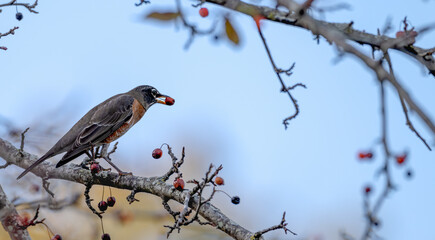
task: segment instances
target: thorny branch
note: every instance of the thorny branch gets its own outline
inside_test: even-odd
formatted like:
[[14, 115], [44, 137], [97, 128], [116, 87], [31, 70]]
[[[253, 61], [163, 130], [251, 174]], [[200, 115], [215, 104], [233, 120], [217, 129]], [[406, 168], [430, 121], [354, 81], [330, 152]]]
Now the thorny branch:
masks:
[[[180, 212], [173, 212], [167, 203], [167, 201], [163, 198], [163, 204], [165, 208], [174, 218], [175, 222], [173, 226], [164, 225], [169, 229], [167, 235], [168, 238], [172, 232], [176, 230], [180, 231], [180, 227], [189, 225], [193, 223], [193, 222], [197, 222], [202, 225], [209, 225], [216, 226], [215, 223], [207, 222], [202, 222], [199, 218], [199, 214], [202, 206], [210, 202], [215, 195], [216, 191], [213, 181], [214, 178], [219, 172], [222, 168], [222, 164], [212, 172], [214, 165], [210, 164], [209, 168], [201, 182], [194, 179], [187, 182], [197, 185], [190, 191], [186, 192], [184, 201], [183, 206], [183, 210]], [[213, 185], [212, 193], [210, 195], [207, 199], [203, 199], [203, 192], [205, 188], [210, 185]], [[194, 209], [189, 207], [190, 198], [197, 197], [198, 201], [197, 207]], [[195, 214], [189, 219], [185, 218], [194, 210]]]
[[19, 150], [21, 154], [24, 150], [24, 145], [25, 135], [28, 130], [30, 129], [28, 128], [27, 128], [21, 133], [21, 137], [20, 150]]
[[285, 218], [286, 212], [284, 212], [283, 215], [282, 219], [280, 223], [281, 224], [276, 225], [266, 229], [256, 232], [253, 237], [255, 238], [253, 239], [258, 239], [264, 234], [268, 232], [273, 231], [279, 229], [283, 229], [286, 235], [288, 231], [289, 232], [294, 235], [298, 235], [287, 228], [288, 222], [287, 224]]
[[[92, 207], [89, 192], [93, 185], [100, 185], [113, 187], [128, 190], [135, 190], [136, 193], [140, 192], [144, 192], [152, 194], [166, 200], [172, 200], [184, 205], [188, 191], [181, 191], [175, 190], [173, 186], [169, 185], [162, 181], [162, 177], [142, 177], [131, 175], [120, 175], [116, 173], [105, 171], [95, 174], [91, 174], [90, 170], [84, 169], [79, 165], [73, 164], [67, 164], [57, 169], [55, 165], [48, 162], [43, 162], [32, 170], [32, 173], [40, 177], [48, 177], [51, 179], [61, 179], [82, 184], [86, 186], [84, 194], [86, 203], [91, 210], [95, 214], [100, 217], [100, 213]], [[198, 210], [198, 214], [218, 229], [224, 232], [235, 239], [241, 240], [250, 239], [254, 234], [247, 230], [229, 218], [207, 200], [200, 199], [197, 193], [192, 195], [188, 203], [189, 209], [185, 215], [188, 216], [193, 208]], [[6, 140], [0, 138], [0, 157], [10, 163], [25, 169], [38, 159], [38, 157], [23, 151], [23, 156], [19, 155], [19, 150]], [[215, 175], [216, 170], [208, 174], [205, 179], [211, 180]], [[199, 204], [203, 205], [198, 208]], [[205, 186], [207, 184], [199, 184]]]
[[8, 3], [2, 4], [0, 4], [0, 8], [10, 6], [22, 6], [26, 8], [29, 12], [37, 14], [39, 13], [33, 9], [36, 8], [37, 4], [38, 4], [38, 0], [36, 0], [33, 4], [27, 3], [18, 3], [17, 0], [13, 0]]
[[38, 224], [44, 224], [45, 218], [41, 220], [36, 220], [38, 219], [40, 206], [38, 206], [35, 211], [35, 215], [34, 215], [33, 219], [32, 219], [28, 222], [23, 225], [21, 225], [21, 228], [24, 230], [31, 226], [34, 226]]
[[[416, 135], [425, 145], [430, 151], [432, 150], [431, 148], [426, 141], [414, 127], [412, 123], [409, 118], [408, 114], [408, 110], [406, 106], [405, 102], [402, 96], [399, 93], [399, 100], [400, 98], [402, 108], [406, 119], [406, 123], [412, 132], [414, 132]], [[394, 73], [390, 56], [389, 55], [388, 51], [387, 51], [382, 54], [384, 54], [384, 58], [387, 62], [389, 69], [390, 74], [394, 77]]]
[[179, 168], [184, 162], [185, 154], [185, 149], [184, 147], [182, 148], [181, 159], [178, 161], [177, 157], [175, 155], [172, 151], [172, 149], [168, 144], [164, 144], [162, 145], [166, 145], [168, 149], [168, 153], [170, 156], [172, 160], [172, 166], [168, 172], [161, 177], [161, 178], [163, 181], [167, 181], [172, 174], [177, 173], [179, 174], [180, 173]]
[[[282, 6], [288, 9], [288, 11], [282, 11], [277, 8], [273, 8], [247, 3], [241, 0], [204, 0], [204, 2], [213, 3], [250, 16], [255, 17], [261, 16], [268, 20], [298, 27], [306, 29], [312, 32], [318, 40], [320, 35], [325, 38], [329, 43], [334, 43], [341, 52], [353, 55], [359, 59], [374, 72], [379, 80], [386, 80], [390, 82], [412, 111], [416, 112], [420, 118], [432, 132], [435, 136], [435, 124], [396, 79], [396, 78], [387, 72], [380, 64], [351, 45], [348, 41], [370, 46], [374, 49], [382, 49], [384, 52], [389, 49], [396, 50], [407, 54], [418, 61], [426, 67], [431, 74], [435, 76], [435, 58], [431, 55], [435, 52], [435, 48], [425, 49], [415, 46], [415, 36], [407, 36], [400, 39], [392, 38], [382, 35], [372, 34], [354, 29], [351, 23], [331, 23], [314, 19], [307, 12], [313, 1], [309, 0], [303, 4], [299, 4], [292, 0], [278, 0], [278, 6]], [[284, 120], [286, 127], [289, 120], [297, 116], [299, 109], [296, 101], [284, 86], [283, 91], [288, 93], [289, 97], [295, 107], [295, 114]], [[279, 76], [279, 71], [273, 61], [271, 61], [275, 71]], [[271, 60], [271, 55], [269, 49], [265, 43], [266, 52]], [[264, 37], [259, 29], [260, 36], [265, 44]], [[285, 86], [280, 76], [279, 77], [281, 84]], [[425, 32], [428, 28], [422, 28]]]
[[0, 33], [0, 38], [8, 35], [13, 35], [15, 34], [15, 30], [19, 29], [19, 27], [15, 27], [11, 29], [7, 32], [5, 33]]
[[377, 215], [382, 205], [385, 201], [389, 194], [394, 188], [392, 181], [389, 161], [391, 157], [391, 153], [388, 142], [387, 137], [388, 136], [387, 131], [386, 103], [385, 100], [385, 85], [384, 87], [385, 80], [380, 82], [381, 111], [381, 127], [382, 135], [381, 139], [384, 152], [384, 164], [378, 173], [384, 175], [385, 181], [385, 185], [383, 191], [375, 202], [374, 206], [370, 209], [369, 194], [367, 193], [365, 194], [364, 203], [364, 207], [366, 215], [367, 221], [367, 225], [361, 240], [368, 239], [373, 233], [375, 227], [379, 226], [379, 221]]
[[281, 73], [286, 73], [289, 77], [292, 73], [291, 72], [293, 69], [295, 65], [293, 62], [292, 66], [287, 70], [283, 70], [278, 68], [275, 63], [272, 56], [268, 46], [262, 32], [260, 27], [258, 27], [258, 32], [261, 38], [267, 53], [270, 61], [277, 76], [280, 82], [282, 87], [281, 91], [287, 93], [294, 106], [295, 110], [294, 114], [284, 119], [283, 122], [286, 130], [289, 124], [289, 121], [296, 117], [299, 113], [299, 106], [296, 99], [294, 98], [290, 92], [290, 90], [294, 89], [297, 86], [303, 86], [305, 89], [305, 85], [299, 83], [291, 87], [287, 87], [283, 80], [281, 76]]
[[91, 183], [87, 183], [86, 186], [84, 193], [85, 199], [85, 201], [89, 209], [96, 215], [101, 219], [102, 219], [102, 212], [98, 212], [92, 205], [91, 202], [94, 200], [90, 198], [89, 194], [91, 187], [92, 189], [93, 184]]

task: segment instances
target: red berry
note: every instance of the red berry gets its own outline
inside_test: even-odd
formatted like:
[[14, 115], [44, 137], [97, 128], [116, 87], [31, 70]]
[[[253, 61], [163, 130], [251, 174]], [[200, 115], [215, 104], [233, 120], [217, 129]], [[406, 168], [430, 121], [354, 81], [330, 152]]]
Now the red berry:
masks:
[[62, 240], [62, 238], [59, 234], [55, 234], [57, 235], [53, 236], [52, 240]]
[[174, 99], [170, 97], [166, 97], [165, 100], [165, 104], [170, 106], [174, 104], [175, 102], [175, 100]]
[[369, 158], [370, 160], [373, 156], [374, 155], [370, 152], [365, 152], [367, 153], [361, 152], [358, 154], [358, 158], [361, 159]]
[[366, 192], [364, 193], [368, 195], [371, 191], [372, 190], [370, 186], [366, 186], [364, 190]]
[[90, 169], [92, 174], [95, 174], [101, 171], [101, 166], [97, 163], [92, 163]]
[[222, 178], [218, 176], [215, 178], [215, 183], [218, 185], [224, 185], [224, 181], [223, 178]]
[[400, 38], [405, 36], [405, 32], [403, 31], [399, 31], [397, 32], [396, 33], [396, 38]]
[[396, 162], [400, 165], [404, 163], [406, 159], [406, 154], [404, 154], [402, 155], [396, 156]]
[[110, 240], [111, 239], [109, 234], [108, 233], [104, 233], [101, 237], [102, 240]]
[[184, 188], [185, 184], [183, 179], [181, 178], [177, 178], [179, 179], [174, 180], [173, 185], [177, 190], [182, 191]]
[[102, 201], [98, 203], [98, 207], [100, 211], [104, 211], [107, 210], [108, 206], [107, 202], [103, 201]]
[[201, 17], [207, 17], [209, 14], [209, 12], [207, 8], [200, 8], [199, 13]]
[[107, 203], [109, 207], [113, 207], [115, 205], [116, 201], [115, 197], [111, 196], [107, 198]]
[[159, 148], [155, 148], [157, 149], [154, 149], [152, 153], [152, 157], [155, 159], [159, 159], [162, 155], [162, 150]]
[[18, 217], [18, 221], [21, 226], [28, 226], [29, 224], [30, 217], [31, 217], [29, 213], [25, 212], [23, 214]]

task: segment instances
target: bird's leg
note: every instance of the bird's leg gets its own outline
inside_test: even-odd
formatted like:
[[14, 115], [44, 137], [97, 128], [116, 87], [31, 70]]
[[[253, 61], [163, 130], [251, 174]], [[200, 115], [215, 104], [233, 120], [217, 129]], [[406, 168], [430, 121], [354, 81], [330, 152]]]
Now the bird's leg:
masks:
[[96, 157], [95, 159], [95, 149], [93, 145], [91, 147], [91, 151], [90, 149], [92, 156], [92, 161], [95, 161]]
[[87, 151], [84, 153], [88, 156], [81, 162], [80, 166], [85, 169], [89, 169], [90, 168], [86, 165], [90, 165], [95, 161], [92, 158], [92, 153], [91, 153]]
[[95, 154], [95, 158], [97, 158], [95, 159], [100, 158], [101, 154], [100, 153], [100, 146], [96, 147]]
[[108, 152], [107, 152], [110, 145], [110, 143], [108, 144], [103, 144], [102, 147], [97, 156], [99, 157], [97, 158], [105, 158], [103, 157], [108, 156]]

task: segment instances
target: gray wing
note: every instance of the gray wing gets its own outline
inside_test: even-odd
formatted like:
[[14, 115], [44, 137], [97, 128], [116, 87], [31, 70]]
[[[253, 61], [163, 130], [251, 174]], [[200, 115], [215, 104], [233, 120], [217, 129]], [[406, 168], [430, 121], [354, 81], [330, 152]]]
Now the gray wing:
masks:
[[90, 119], [83, 127], [75, 139], [72, 145], [62, 159], [57, 165], [58, 167], [63, 165], [87, 151], [90, 147], [100, 145], [104, 142], [104, 140], [112, 134], [131, 118], [133, 114], [132, 109], [134, 98], [128, 95], [119, 95], [99, 105], [92, 115]]

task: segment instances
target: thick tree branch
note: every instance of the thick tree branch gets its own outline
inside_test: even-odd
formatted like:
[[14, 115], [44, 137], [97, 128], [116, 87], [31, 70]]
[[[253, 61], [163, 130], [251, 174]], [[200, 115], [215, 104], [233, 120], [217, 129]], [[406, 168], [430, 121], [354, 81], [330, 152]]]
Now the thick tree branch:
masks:
[[20, 224], [20, 217], [17, 212], [14, 206], [8, 199], [6, 195], [1, 186], [0, 187], [0, 220], [5, 230], [9, 235], [12, 240], [29, 240], [31, 239], [26, 229], [23, 229]]
[[[307, 25], [307, 21], [299, 21], [300, 19], [299, 11], [284, 12], [276, 9], [264, 6], [259, 6], [242, 1], [236, 0], [204, 0], [207, 2], [219, 5], [253, 17], [259, 15], [263, 16], [268, 20], [303, 28], [312, 31], [312, 24]], [[316, 24], [321, 25], [325, 28], [341, 33], [345, 39], [353, 41], [362, 44], [366, 44], [371, 46], [376, 49], [382, 49], [384, 43], [393, 41], [396, 38], [391, 38], [387, 36], [372, 34], [354, 29], [347, 23], [333, 23], [312, 19], [309, 21], [315, 21]], [[410, 47], [396, 44], [391, 46], [391, 48], [409, 55], [425, 66], [431, 74], [435, 76], [435, 60], [432, 54], [435, 50], [435, 48], [426, 49], [415, 46]], [[302, 6], [292, 1], [284, 1], [288, 4], [283, 4], [290, 9], [302, 9]], [[278, 2], [282, 4], [282, 0]]]
[[[32, 173], [42, 178], [60, 179], [79, 183], [86, 185], [90, 182], [95, 185], [103, 185], [123, 189], [149, 193], [160, 197], [164, 199], [171, 199], [183, 204], [188, 191], [179, 191], [174, 189], [172, 185], [168, 185], [159, 177], [150, 177], [150, 178], [135, 176], [121, 176], [116, 173], [103, 171], [93, 176], [90, 171], [82, 168], [79, 165], [71, 164], [66, 165], [60, 168], [55, 168], [55, 165], [48, 162], [44, 162], [33, 169]], [[254, 234], [242, 227], [222, 213], [218, 208], [208, 202], [203, 204], [199, 210], [199, 214], [208, 221], [213, 223], [219, 229], [235, 239], [250, 239]], [[32, 163], [38, 159], [38, 157], [23, 151], [22, 156], [19, 152], [19, 149], [16, 148], [9, 142], [0, 138], [0, 157], [4, 159], [9, 163], [16, 165], [22, 168], [27, 168]], [[189, 207], [196, 210], [200, 201], [198, 196], [190, 198]]]

